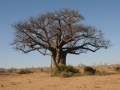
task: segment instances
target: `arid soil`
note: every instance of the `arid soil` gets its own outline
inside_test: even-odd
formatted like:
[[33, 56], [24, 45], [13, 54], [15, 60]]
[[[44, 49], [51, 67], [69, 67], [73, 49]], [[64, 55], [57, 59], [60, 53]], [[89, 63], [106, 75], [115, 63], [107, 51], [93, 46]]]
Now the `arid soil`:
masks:
[[18, 74], [4, 75], [0, 75], [0, 90], [120, 90], [120, 74], [110, 75], [101, 76], [97, 75], [93, 76], [82, 76], [76, 77], [64, 78], [56, 77], [52, 77], [45, 73], [34, 73], [32, 74], [26, 74], [22, 75]]

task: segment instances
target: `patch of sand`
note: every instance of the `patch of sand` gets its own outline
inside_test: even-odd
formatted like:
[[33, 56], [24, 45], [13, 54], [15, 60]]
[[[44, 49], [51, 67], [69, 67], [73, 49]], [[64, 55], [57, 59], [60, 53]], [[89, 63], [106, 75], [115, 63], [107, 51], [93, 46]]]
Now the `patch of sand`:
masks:
[[75, 77], [65, 78], [55, 77], [51, 77], [47, 74], [43, 73], [34, 73], [32, 74], [20, 75], [16, 74], [6, 75], [0, 75], [0, 90], [120, 90], [120, 74], [113, 75], [99, 76], [85, 76]]

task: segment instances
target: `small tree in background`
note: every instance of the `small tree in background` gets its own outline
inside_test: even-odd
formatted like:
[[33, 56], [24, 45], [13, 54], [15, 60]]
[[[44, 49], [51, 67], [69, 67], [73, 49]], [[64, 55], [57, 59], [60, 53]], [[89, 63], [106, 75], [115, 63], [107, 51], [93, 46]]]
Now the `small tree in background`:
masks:
[[95, 52], [100, 49], [102, 48], [107, 49], [110, 45], [110, 40], [105, 39], [101, 30], [97, 30], [95, 27], [82, 24], [81, 23], [80, 21], [85, 19], [84, 18], [77, 10], [64, 9], [53, 12], [48, 12], [44, 14], [42, 14], [36, 17], [31, 17], [27, 20], [23, 21], [18, 21], [18, 22], [13, 24], [12, 27], [13, 27], [15, 31], [14, 33], [15, 37], [12, 43], [17, 51], [18, 50], [19, 50], [25, 53], [28, 53], [32, 51], [37, 51], [44, 55], [51, 55], [52, 59], [51, 63], [51, 67], [55, 67], [56, 66], [58, 67], [59, 64], [65, 64], [66, 66], [66, 58], [67, 54], [74, 54], [78, 55], [82, 53], [86, 53], [88, 51]]

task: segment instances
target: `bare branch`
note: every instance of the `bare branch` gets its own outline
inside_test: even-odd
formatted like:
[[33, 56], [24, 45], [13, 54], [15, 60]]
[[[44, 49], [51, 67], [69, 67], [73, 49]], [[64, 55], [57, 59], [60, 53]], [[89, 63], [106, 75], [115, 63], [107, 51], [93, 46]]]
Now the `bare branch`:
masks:
[[[84, 18], [78, 11], [74, 10], [67, 9], [63, 9], [58, 11], [52, 12], [48, 12], [44, 14], [42, 14], [36, 17], [30, 17], [28, 20], [24, 21], [20, 21], [12, 25], [12, 26], [15, 30], [14, 36], [15, 34], [15, 38], [13, 41], [12, 45], [14, 45], [16, 50], [19, 50], [25, 53], [26, 53], [37, 50], [38, 51], [42, 54], [45, 55], [49, 55], [51, 54], [47, 54], [47, 50], [49, 50], [53, 56], [54, 53], [54, 59], [59, 56], [59, 57], [61, 56], [60, 53], [64, 53], [77, 54], [85, 53], [88, 51], [95, 52], [100, 49], [103, 48], [107, 49], [110, 45], [110, 40], [104, 39], [104, 36], [101, 30], [99, 30], [92, 26], [87, 26], [83, 24], [81, 24], [80, 20], [84, 20]], [[58, 53], [58, 54], [55, 53], [59, 52]]]

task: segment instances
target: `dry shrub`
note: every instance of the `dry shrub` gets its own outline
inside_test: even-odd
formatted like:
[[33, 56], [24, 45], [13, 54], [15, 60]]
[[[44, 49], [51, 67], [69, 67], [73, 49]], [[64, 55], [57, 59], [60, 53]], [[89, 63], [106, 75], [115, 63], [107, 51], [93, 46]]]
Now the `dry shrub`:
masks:
[[84, 74], [87, 75], [94, 75], [96, 72], [96, 70], [91, 67], [84, 67]]
[[96, 73], [94, 74], [99, 75], [107, 75], [107, 72], [104, 70], [96, 70]]
[[120, 72], [120, 66], [118, 65], [119, 66], [115, 66], [114, 69], [115, 71]]
[[2, 68], [0, 68], [0, 75], [2, 73], [6, 73], [6, 69]]
[[22, 69], [17, 73], [20, 74], [28, 74], [33, 73], [31, 70], [27, 69]]

